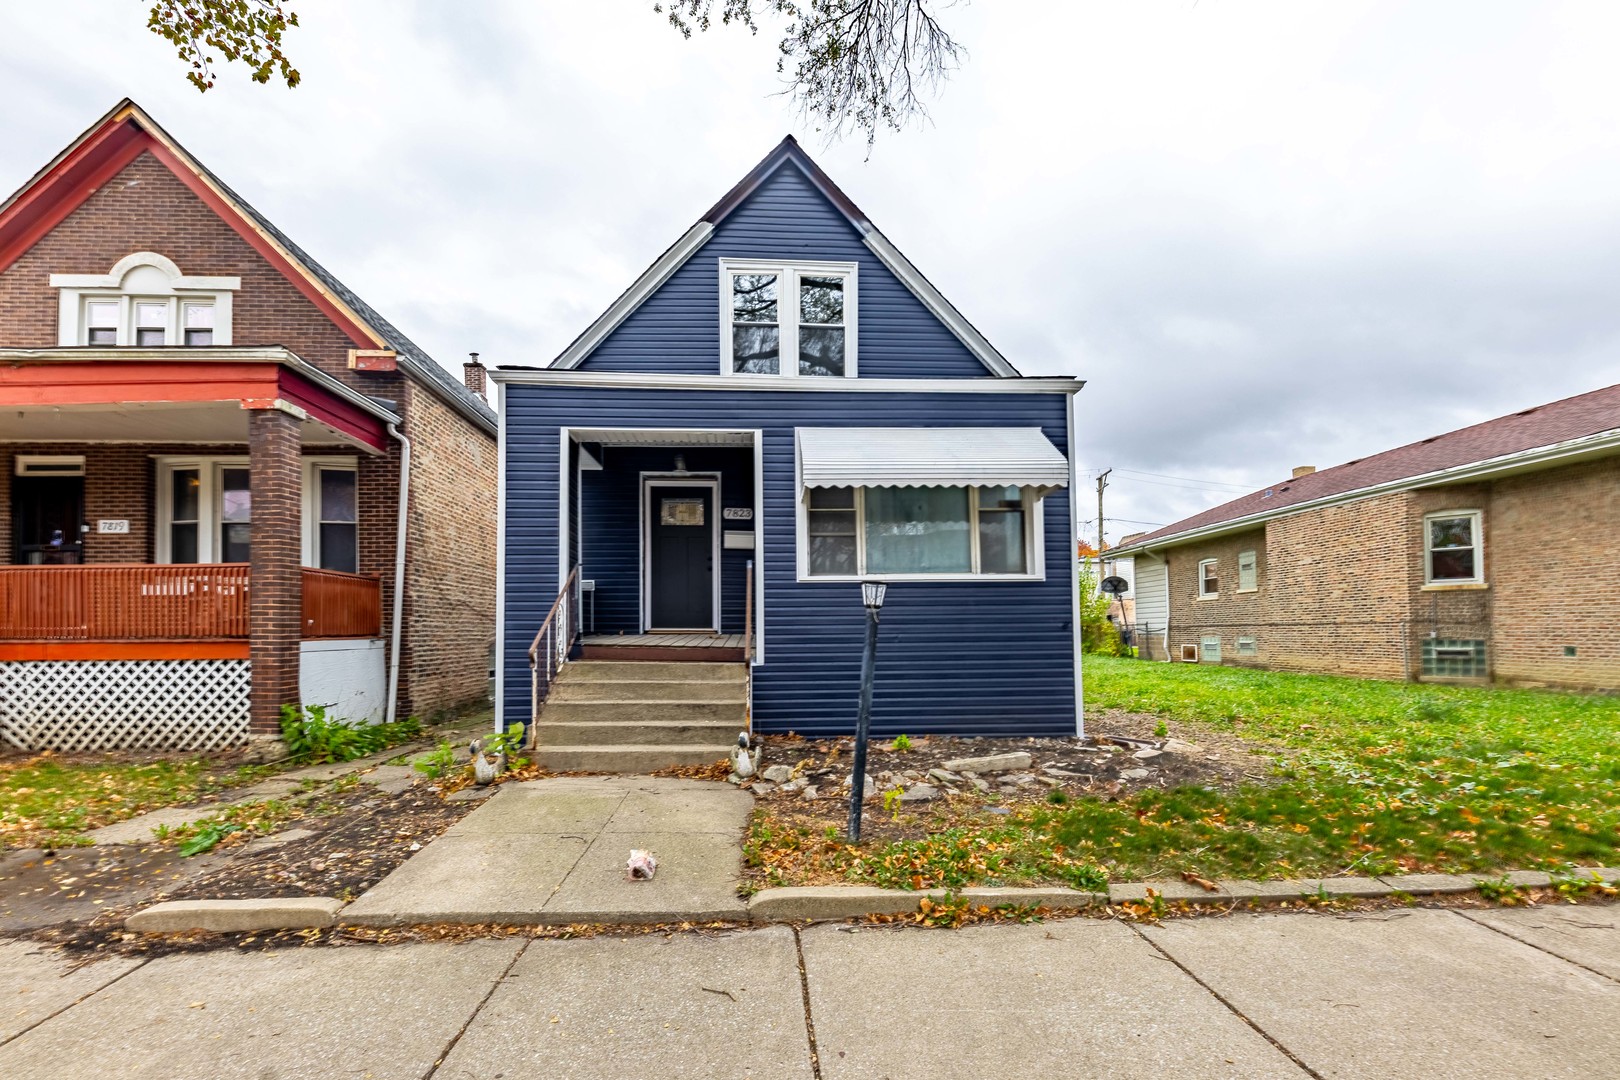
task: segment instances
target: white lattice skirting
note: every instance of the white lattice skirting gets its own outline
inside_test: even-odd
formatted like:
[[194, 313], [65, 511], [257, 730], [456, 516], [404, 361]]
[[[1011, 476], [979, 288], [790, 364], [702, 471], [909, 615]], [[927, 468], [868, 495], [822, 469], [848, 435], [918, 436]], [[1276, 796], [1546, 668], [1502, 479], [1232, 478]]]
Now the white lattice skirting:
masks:
[[208, 750], [240, 745], [248, 740], [251, 662], [244, 659], [0, 661], [0, 740], [25, 750]]

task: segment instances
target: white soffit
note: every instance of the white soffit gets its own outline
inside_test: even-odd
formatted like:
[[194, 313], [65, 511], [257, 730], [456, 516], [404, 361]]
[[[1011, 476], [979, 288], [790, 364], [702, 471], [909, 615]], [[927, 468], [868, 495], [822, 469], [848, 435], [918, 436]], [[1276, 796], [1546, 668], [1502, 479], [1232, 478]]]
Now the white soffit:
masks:
[[604, 446], [633, 447], [655, 447], [752, 446], [753, 432], [745, 431], [627, 430], [574, 428], [569, 430], [575, 442], [600, 444]]
[[804, 487], [887, 486], [1012, 486], [1050, 489], [1068, 486], [1068, 462], [1039, 428], [954, 427], [950, 428], [867, 428], [811, 427], [797, 429]]

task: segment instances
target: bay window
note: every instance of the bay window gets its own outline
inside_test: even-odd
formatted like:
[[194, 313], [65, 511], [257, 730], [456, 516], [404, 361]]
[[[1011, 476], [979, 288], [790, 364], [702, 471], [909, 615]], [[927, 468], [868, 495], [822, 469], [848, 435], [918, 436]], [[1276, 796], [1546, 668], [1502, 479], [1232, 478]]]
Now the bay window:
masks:
[[777, 263], [748, 260], [721, 260], [722, 313], [721, 342], [721, 373], [799, 377], [839, 377], [855, 375], [856, 264], [850, 263]]
[[896, 577], [1039, 577], [1039, 499], [1023, 488], [970, 486], [816, 487], [807, 489], [804, 508], [803, 576], [812, 578]]
[[[250, 561], [253, 513], [249, 460], [244, 457], [203, 456], [157, 458], [157, 527], [155, 531], [155, 560], [159, 563], [245, 563]], [[302, 565], [353, 573], [358, 571], [358, 491], [356, 459], [350, 456], [310, 457], [303, 458]]]

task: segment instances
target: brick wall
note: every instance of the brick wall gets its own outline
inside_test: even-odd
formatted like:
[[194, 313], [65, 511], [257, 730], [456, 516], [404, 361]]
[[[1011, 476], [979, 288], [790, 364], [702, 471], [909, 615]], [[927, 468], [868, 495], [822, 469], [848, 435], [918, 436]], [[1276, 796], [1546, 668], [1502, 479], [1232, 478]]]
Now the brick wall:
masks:
[[[143, 153], [0, 275], [0, 347], [51, 347], [57, 345], [57, 291], [48, 285], [51, 273], [107, 273], [116, 262], [135, 251], [154, 251], [172, 260], [188, 275], [240, 277], [242, 286], [233, 297], [233, 340], [236, 345], [280, 345], [370, 396], [395, 402], [418, 456], [409, 545], [413, 552], [401, 670], [402, 714], [432, 715], [480, 699], [485, 692], [494, 617], [495, 440], [399, 373], [357, 373], [347, 367], [347, 351], [371, 344], [354, 342], [278, 271], [152, 156]], [[9, 561], [12, 536], [10, 485], [13, 453], [86, 453], [86, 517], [128, 517], [132, 531], [127, 537], [87, 536], [86, 555], [91, 562], [152, 560], [153, 453], [246, 454], [246, 446], [64, 445], [41, 447], [0, 443], [0, 538]], [[400, 452], [396, 444], [382, 457], [359, 453], [360, 571], [383, 576], [385, 615], [391, 603]], [[348, 449], [309, 447], [307, 453], [349, 453]]]
[[497, 458], [495, 441], [476, 431], [434, 395], [413, 387], [410, 393], [410, 421], [406, 432], [413, 441], [408, 546], [408, 586], [405, 618], [412, 631], [403, 654], [402, 697], [412, 713], [425, 717], [482, 703], [488, 694], [488, 673], [494, 638], [496, 508], [495, 491]]
[[[1492, 620], [1490, 647], [1494, 677], [1508, 682], [1613, 689], [1620, 684], [1620, 459], [1612, 459], [1496, 481], [1485, 531]], [[1564, 646], [1574, 646], [1577, 656], [1565, 657]]]
[[[1489, 677], [1499, 681], [1620, 689], [1620, 575], [1613, 569], [1620, 516], [1620, 458], [1493, 481], [1384, 495], [1283, 517], [1256, 531], [1168, 549], [1172, 655], [1207, 634], [1221, 634], [1223, 663], [1252, 663], [1262, 667], [1385, 678], [1419, 677], [1424, 639], [1485, 640]], [[1483, 585], [1426, 585], [1424, 515], [1451, 510], [1479, 510], [1483, 516]], [[1232, 596], [1238, 551], [1259, 551], [1259, 593]], [[1220, 559], [1221, 598], [1197, 600], [1197, 563], [1210, 557]], [[1235, 638], [1253, 633], [1259, 652], [1255, 658], [1236, 657]], [[1576, 657], [1564, 656], [1565, 645], [1575, 646]]]
[[301, 476], [299, 422], [287, 413], [270, 408], [249, 412], [252, 515], [250, 561], [252, 586], [250, 592], [251, 659], [250, 732], [262, 736], [278, 735], [281, 706], [299, 703], [300, 650], [302, 637], [302, 581], [300, 565]]

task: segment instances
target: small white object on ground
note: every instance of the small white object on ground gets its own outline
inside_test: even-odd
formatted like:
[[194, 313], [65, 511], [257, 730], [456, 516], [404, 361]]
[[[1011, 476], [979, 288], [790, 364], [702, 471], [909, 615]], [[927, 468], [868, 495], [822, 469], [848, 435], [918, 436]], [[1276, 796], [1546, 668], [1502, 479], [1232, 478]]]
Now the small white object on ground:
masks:
[[652, 852], [639, 849], [631, 849], [627, 869], [627, 876], [629, 880], [651, 880], [656, 872], [657, 864], [656, 858]]

